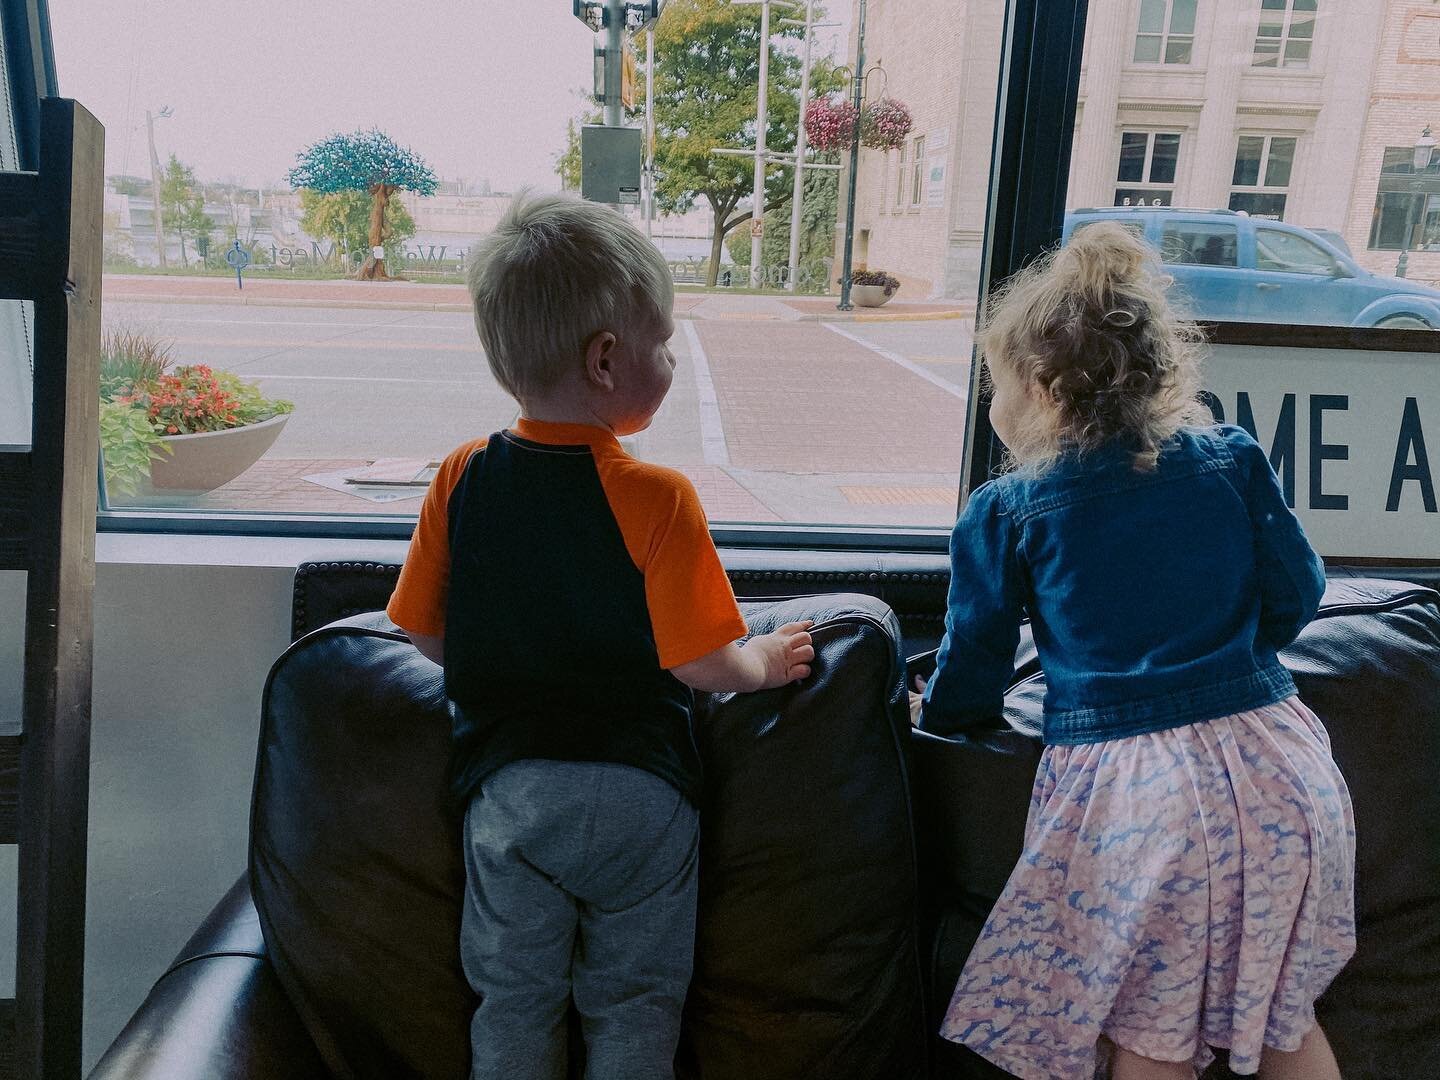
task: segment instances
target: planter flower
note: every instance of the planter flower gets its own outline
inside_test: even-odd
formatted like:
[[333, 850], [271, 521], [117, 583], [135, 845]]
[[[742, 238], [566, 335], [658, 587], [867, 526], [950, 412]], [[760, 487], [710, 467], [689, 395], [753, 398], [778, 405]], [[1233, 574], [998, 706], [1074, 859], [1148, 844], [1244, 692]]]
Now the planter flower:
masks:
[[866, 106], [861, 115], [861, 141], [866, 147], [884, 150], [894, 149], [901, 146], [913, 128], [913, 120], [907, 107], [896, 99], [884, 97]]
[[144, 335], [125, 331], [107, 335], [102, 347], [101, 438], [108, 491], [121, 497], [156, 494], [200, 494], [231, 481], [251, 466], [273, 445], [294, 406], [290, 402], [265, 398], [258, 387], [229, 372], [218, 372], [206, 365], [187, 365], [168, 370], [168, 349]]

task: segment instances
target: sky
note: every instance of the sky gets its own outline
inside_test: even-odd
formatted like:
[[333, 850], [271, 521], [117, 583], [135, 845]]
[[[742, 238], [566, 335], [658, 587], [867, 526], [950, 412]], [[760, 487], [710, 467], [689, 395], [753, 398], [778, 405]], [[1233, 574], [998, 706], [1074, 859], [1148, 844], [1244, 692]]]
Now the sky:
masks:
[[567, 121], [583, 109], [582, 92], [591, 84], [594, 35], [571, 15], [571, 0], [384, 0], [49, 0], [59, 92], [86, 105], [106, 126], [106, 172], [148, 175], [145, 112], [169, 105], [174, 115], [155, 123], [155, 138], [162, 163], [171, 152], [193, 167], [200, 180], [279, 185], [301, 149], [333, 132], [377, 127], [424, 157], [441, 179], [489, 180], [497, 192], [527, 184], [556, 185], [552, 162], [563, 149]]

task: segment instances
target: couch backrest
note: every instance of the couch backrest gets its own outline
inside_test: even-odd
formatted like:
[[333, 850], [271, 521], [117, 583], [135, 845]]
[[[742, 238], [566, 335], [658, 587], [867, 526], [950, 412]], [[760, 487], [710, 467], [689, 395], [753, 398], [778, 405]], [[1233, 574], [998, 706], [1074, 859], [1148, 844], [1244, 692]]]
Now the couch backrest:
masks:
[[[696, 728], [708, 772], [702, 816], [700, 913], [696, 965], [677, 1068], [683, 1078], [901, 1080], [924, 1075], [926, 1046], [916, 932], [916, 862], [910, 821], [899, 628], [886, 606], [867, 596], [828, 596], [746, 610], [756, 631], [802, 616], [817, 620], [817, 673], [803, 686], [761, 694], [700, 696]], [[266, 687], [252, 812], [251, 887], [276, 971], [330, 1067], [338, 1076], [457, 1078], [466, 1075], [471, 997], [456, 960], [462, 872], [459, 825], [443, 802], [450, 719], [438, 670], [377, 614], [353, 618], [306, 636], [277, 661]]]

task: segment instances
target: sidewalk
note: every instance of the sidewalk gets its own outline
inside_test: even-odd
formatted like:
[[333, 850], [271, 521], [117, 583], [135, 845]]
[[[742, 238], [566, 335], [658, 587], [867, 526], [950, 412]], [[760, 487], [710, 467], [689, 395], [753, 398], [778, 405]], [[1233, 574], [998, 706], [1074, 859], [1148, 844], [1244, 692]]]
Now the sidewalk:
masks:
[[[104, 300], [164, 304], [230, 304], [239, 305], [470, 312], [465, 286], [450, 284], [427, 284], [403, 281], [376, 282], [247, 278], [242, 290], [229, 278], [107, 274], [103, 279]], [[916, 321], [969, 318], [973, 313], [974, 304], [896, 300], [879, 309], [858, 308], [851, 312], [838, 312], [835, 298], [715, 293], [676, 292], [674, 306], [675, 318], [688, 319], [751, 321], [809, 321], [842, 322]]]

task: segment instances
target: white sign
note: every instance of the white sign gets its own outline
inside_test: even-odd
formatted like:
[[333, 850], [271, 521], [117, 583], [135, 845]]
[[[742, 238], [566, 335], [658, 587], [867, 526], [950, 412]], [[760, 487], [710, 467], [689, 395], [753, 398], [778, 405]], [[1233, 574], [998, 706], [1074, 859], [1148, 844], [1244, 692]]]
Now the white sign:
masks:
[[927, 206], [943, 206], [945, 195], [946, 158], [942, 156], [929, 157], [926, 164], [926, 180]]
[[946, 148], [948, 146], [950, 134], [950, 129], [947, 127], [934, 130], [929, 133], [927, 137], [927, 147], [932, 150], [938, 150]]
[[1288, 498], [1317, 550], [1328, 559], [1440, 560], [1440, 355], [1356, 350], [1218, 345], [1210, 350], [1206, 382], [1223, 421], [1248, 428], [1269, 455]]

